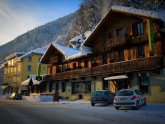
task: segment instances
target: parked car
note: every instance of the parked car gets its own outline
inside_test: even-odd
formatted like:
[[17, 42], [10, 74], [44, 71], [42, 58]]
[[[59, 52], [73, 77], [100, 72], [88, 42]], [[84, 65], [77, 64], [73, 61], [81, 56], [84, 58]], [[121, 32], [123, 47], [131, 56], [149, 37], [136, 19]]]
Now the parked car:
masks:
[[9, 99], [14, 100], [22, 100], [22, 95], [19, 93], [12, 93], [9, 97]]
[[111, 103], [113, 103], [114, 95], [114, 93], [108, 90], [98, 90], [100, 91], [95, 91], [92, 93], [91, 100], [91, 105], [94, 106], [96, 105], [94, 104], [104, 104], [106, 106]]
[[114, 98], [114, 106], [117, 110], [118, 109], [121, 107], [133, 107], [135, 109], [139, 109], [139, 107], [146, 104], [146, 99], [140, 91], [135, 89], [121, 89], [123, 90], [119, 90]]

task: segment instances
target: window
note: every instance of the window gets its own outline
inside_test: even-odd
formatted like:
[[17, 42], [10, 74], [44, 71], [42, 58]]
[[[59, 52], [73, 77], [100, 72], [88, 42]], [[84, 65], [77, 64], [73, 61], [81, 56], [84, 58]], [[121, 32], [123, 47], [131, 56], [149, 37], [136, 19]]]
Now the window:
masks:
[[120, 61], [124, 61], [124, 51], [122, 50], [120, 51], [119, 52], [119, 59]]
[[110, 63], [113, 63], [115, 58], [115, 52], [111, 52], [113, 53], [110, 53]]
[[40, 59], [39, 57], [38, 62], [40, 62], [41, 57]]
[[133, 25], [134, 34], [137, 35], [143, 35], [145, 32], [145, 27], [144, 23], [140, 22], [141, 23], [137, 23]]
[[31, 65], [28, 65], [28, 69], [27, 67], [28, 71], [29, 71], [33, 70], [32, 69]]
[[92, 59], [92, 67], [96, 67], [98, 65], [97, 60], [99, 58], [95, 57]]
[[76, 63], [73, 63], [73, 69], [76, 70]]
[[126, 27], [118, 29], [116, 31], [116, 36], [123, 37], [125, 36], [126, 32]]
[[30, 75], [27, 75], [27, 79], [30, 78]]
[[86, 57], [84, 60], [84, 68], [88, 68], [88, 59]]
[[91, 82], [90, 81], [86, 81], [85, 84], [85, 93], [90, 93], [91, 91]]
[[49, 92], [52, 92], [52, 84], [53, 83], [49, 82]]
[[28, 62], [31, 62], [32, 61], [32, 57], [30, 56], [28, 56]]
[[[86, 86], [84, 82], [72, 82], [72, 94], [79, 93], [85, 93], [85, 90], [88, 90], [90, 89], [90, 87], [88, 83]], [[86, 89], [86, 88], [87, 88], [88, 89]]]
[[149, 83], [150, 85], [149, 80], [149, 76], [148, 78], [147, 73], [143, 72], [144, 73], [141, 73], [137, 76], [139, 76], [139, 88], [142, 93], [149, 93]]
[[108, 90], [108, 80], [103, 80], [103, 90]]
[[66, 68], [66, 65], [63, 64], [62, 67], [62, 72], [65, 72]]
[[66, 90], [66, 82], [62, 82], [62, 92], [65, 92]]
[[130, 48], [132, 49], [128, 49], [128, 60], [135, 59], [137, 59], [138, 53], [137, 52], [137, 48]]
[[144, 46], [140, 46], [139, 48], [138, 46], [138, 58], [144, 58], [145, 57], [145, 53]]
[[106, 54], [103, 54], [102, 57], [102, 62], [103, 64], [107, 64], [107, 58]]
[[81, 61], [78, 61], [78, 69], [81, 69], [82, 68], [81, 63]]

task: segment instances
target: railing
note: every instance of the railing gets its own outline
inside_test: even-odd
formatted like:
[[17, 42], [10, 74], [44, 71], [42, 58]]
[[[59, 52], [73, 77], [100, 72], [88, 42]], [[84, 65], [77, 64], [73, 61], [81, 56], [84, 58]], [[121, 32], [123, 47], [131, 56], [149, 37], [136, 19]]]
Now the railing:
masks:
[[142, 34], [144, 35], [133, 36], [129, 36], [127, 40], [128, 42], [133, 43], [138, 43], [146, 41], [148, 41], [148, 35], [146, 34]]
[[105, 44], [105, 50], [108, 50], [112, 48], [117, 46], [121, 46], [127, 43], [134, 43], [132, 44], [137, 43], [148, 41], [148, 35], [147, 34], [143, 34], [143, 35], [134, 36], [130, 35], [126, 35], [123, 37], [114, 37], [110, 39], [109, 38]]
[[108, 64], [106, 64], [91, 68], [79, 69], [71, 71], [70, 71], [59, 73], [52, 75], [53, 79], [56, 80], [72, 79], [83, 78], [81, 77], [96, 76], [110, 74], [115, 74], [119, 73], [132, 72], [136, 71], [143, 70], [153, 69], [161, 67], [161, 57], [159, 56], [152, 56], [154, 57], [140, 58], [138, 59], [125, 61], [112, 63]]
[[98, 66], [94, 68], [92, 68], [92, 70], [91, 74], [93, 75], [97, 75], [112, 74], [118, 73], [131, 72], [135, 71], [144, 70], [152, 69], [161, 67], [161, 57], [155, 56], [156, 57], [141, 58], [133, 60], [123, 61], [124, 62], [119, 62], [103, 65]]
[[70, 71], [68, 71], [60, 73], [57, 73], [51, 76], [53, 76], [53, 79], [57, 80], [66, 79], [74, 79], [84, 77], [89, 77], [87, 76], [91, 75], [91, 70], [87, 68], [85, 69], [81, 69]]
[[114, 47], [125, 44], [126, 42], [126, 38], [124, 37], [116, 37], [109, 39], [105, 44], [105, 48], [106, 50], [111, 48]]

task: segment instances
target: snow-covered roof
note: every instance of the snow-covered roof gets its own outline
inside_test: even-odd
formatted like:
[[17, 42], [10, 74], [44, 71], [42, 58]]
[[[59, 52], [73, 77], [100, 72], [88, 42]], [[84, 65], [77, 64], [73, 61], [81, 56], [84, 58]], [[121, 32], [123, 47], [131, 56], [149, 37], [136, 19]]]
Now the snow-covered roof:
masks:
[[41, 54], [41, 55], [45, 53], [47, 48], [47, 46], [43, 46], [45, 47], [35, 49], [30, 51], [31, 52], [28, 52], [23, 55], [19, 57], [19, 61], [20, 61], [25, 57], [34, 53], [35, 54]]
[[5, 57], [5, 60], [8, 60], [12, 58], [26, 54], [26, 52], [16, 52], [9, 55], [10, 56]]
[[82, 49], [79, 50], [71, 48], [57, 44], [54, 44], [58, 50], [59, 49], [65, 56], [65, 59], [68, 60], [77, 58], [88, 54], [92, 53], [92, 50], [88, 47], [84, 46], [80, 48]]
[[77, 42], [82, 43], [84, 41], [85, 37], [83, 34], [81, 34], [71, 39], [69, 42]]
[[82, 56], [92, 53], [92, 51], [89, 47], [85, 47], [85, 46], [81, 48], [83, 49], [79, 50], [72, 48], [62, 45], [58, 44], [54, 42], [52, 43], [51, 43], [47, 49], [47, 50], [43, 56], [42, 55], [41, 61], [42, 61], [48, 50], [51, 45], [52, 45], [64, 55], [66, 61], [67, 60], [77, 58], [81, 56]]
[[20, 84], [22, 85], [29, 85], [29, 83], [31, 79], [32, 78], [29, 78], [27, 79]]
[[67, 47], [67, 46], [62, 45], [55, 43], [52, 44], [65, 56], [65, 59], [69, 58], [68, 57], [73, 55], [76, 54], [80, 53], [80, 50], [75, 49]]
[[158, 10], [151, 10], [153, 11], [139, 9], [132, 7], [117, 6], [112, 6], [111, 9], [113, 11], [118, 11], [119, 12], [132, 14], [137, 15], [148, 17], [152, 18], [159, 19], [165, 22], [165, 10], [164, 9]]
[[0, 69], [4, 67], [7, 63], [8, 62], [3, 62], [5, 63], [0, 64]]
[[152, 10], [148, 11], [150, 10], [145, 10], [139, 9], [132, 7], [119, 6], [115, 5], [116, 6], [112, 6], [110, 10], [106, 15], [96, 26], [89, 37], [87, 38], [86, 39], [83, 44], [83, 46], [86, 42], [92, 35], [100, 26], [101, 24], [105, 19], [111, 12], [116, 11], [114, 12], [126, 13], [134, 15], [146, 17], [155, 19], [159, 19], [163, 21], [164, 23], [165, 21], [165, 9], [156, 10]]
[[73, 48], [76, 48], [77, 46], [80, 47], [81, 45], [85, 40], [85, 39], [89, 37], [91, 33], [91, 31], [87, 31], [83, 34], [81, 34], [73, 38], [69, 41]]
[[36, 77], [35, 75], [31, 75], [31, 77], [22, 82], [21, 85], [26, 85], [24, 86], [29, 85], [30, 81], [34, 82], [33, 81], [37, 78]]

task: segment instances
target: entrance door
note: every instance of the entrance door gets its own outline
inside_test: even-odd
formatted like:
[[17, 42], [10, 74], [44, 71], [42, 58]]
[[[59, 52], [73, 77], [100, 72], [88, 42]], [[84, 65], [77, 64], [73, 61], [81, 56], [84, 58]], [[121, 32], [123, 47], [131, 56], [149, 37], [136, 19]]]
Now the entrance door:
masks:
[[108, 90], [109, 88], [108, 84], [108, 80], [103, 80], [103, 90]]
[[119, 81], [115, 81], [117, 82], [116, 87], [117, 91], [123, 89], [127, 89], [128, 87], [128, 80], [117, 80]]

